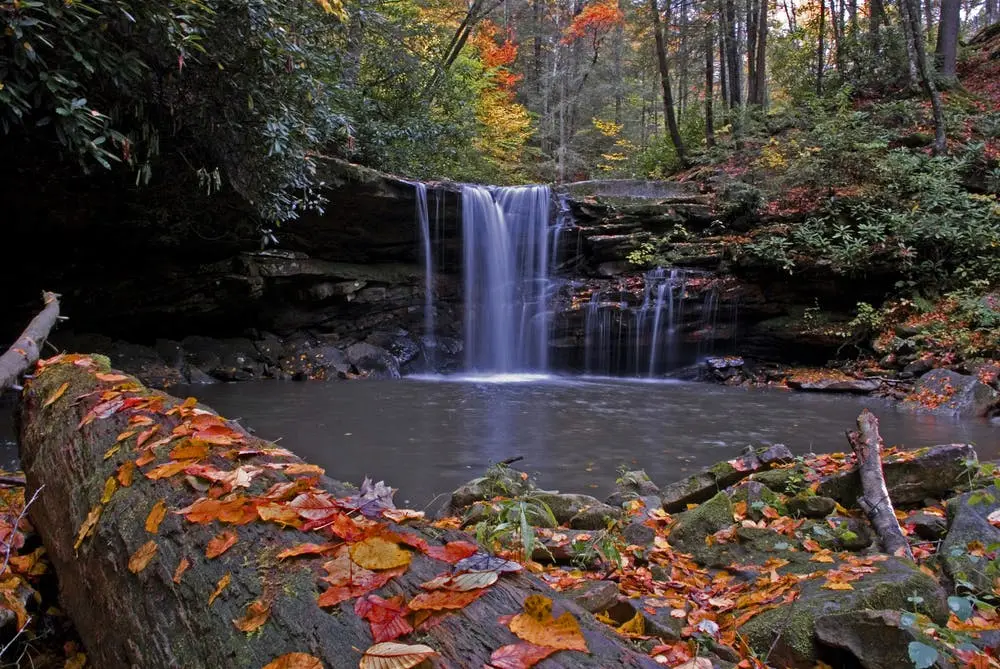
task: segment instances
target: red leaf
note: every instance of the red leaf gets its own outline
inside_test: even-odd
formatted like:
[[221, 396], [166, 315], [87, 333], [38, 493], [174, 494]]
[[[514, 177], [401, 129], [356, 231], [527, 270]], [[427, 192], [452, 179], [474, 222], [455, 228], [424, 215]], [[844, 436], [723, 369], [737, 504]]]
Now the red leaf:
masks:
[[409, 612], [401, 595], [386, 600], [376, 595], [368, 595], [357, 600], [355, 604], [355, 614], [369, 621], [373, 637], [375, 643], [394, 640], [414, 630], [405, 617]]
[[492, 669], [528, 669], [558, 650], [525, 642], [501, 646], [491, 654], [489, 665]]
[[429, 546], [424, 552], [430, 557], [453, 564], [474, 554], [479, 550], [476, 545], [466, 541], [452, 541], [443, 546]]

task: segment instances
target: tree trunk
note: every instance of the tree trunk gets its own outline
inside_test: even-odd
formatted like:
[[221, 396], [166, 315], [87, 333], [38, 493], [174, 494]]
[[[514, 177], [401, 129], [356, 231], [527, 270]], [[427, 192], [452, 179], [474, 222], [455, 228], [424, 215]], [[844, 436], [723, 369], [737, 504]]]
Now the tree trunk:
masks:
[[705, 112], [706, 144], [709, 149], [715, 146], [714, 121], [714, 34], [712, 23], [710, 19], [706, 24], [705, 45]]
[[[59, 577], [62, 605], [75, 624], [93, 666], [156, 669], [258, 669], [286, 653], [299, 652], [316, 656], [324, 667], [357, 666], [362, 652], [374, 643], [368, 623], [355, 614], [351, 599], [322, 609], [316, 599], [326, 588], [323, 565], [332, 555], [307, 554], [281, 560], [279, 552], [307, 543], [342, 544], [337, 535], [357, 542], [355, 516], [335, 511], [350, 529], [295, 529], [301, 517], [289, 501], [304, 492], [326, 500], [352, 492], [294, 457], [191, 404], [141, 387], [133, 378], [115, 375], [91, 358], [67, 356], [60, 363], [50, 363], [26, 385], [21, 415], [21, 452], [29, 493], [43, 489], [29, 513]], [[403, 643], [423, 642], [436, 650], [443, 666], [483, 666], [495, 649], [518, 640], [496, 619], [519, 611], [527, 594], [542, 593], [578, 619], [591, 653], [559, 651], [545, 665], [556, 667], [657, 667], [650, 657], [640, 655], [579, 607], [560, 597], [532, 575], [506, 573], [477, 600], [426, 629], [397, 639]], [[384, 597], [402, 594], [407, 601], [420, 590], [419, 584], [450, 569], [450, 565], [427, 556], [420, 540], [437, 547], [444, 540], [470, 538], [456, 531], [432, 531], [422, 521], [404, 527], [381, 521], [383, 535], [399, 552], [402, 541], [414, 547], [408, 568], [377, 590]], [[182, 457], [233, 476], [238, 463], [245, 480], [229, 479], [233, 492], [225, 493], [220, 482], [209, 489], [205, 478], [177, 469], [156, 479], [169, 457]], [[236, 628], [235, 622], [247, 617], [253, 603], [269, 613], [261, 626], [250, 634]], [[232, 532], [237, 542], [212, 560], [206, 557], [207, 543], [222, 532]], [[228, 512], [199, 520], [179, 511], [195, 503], [209, 506], [227, 504]], [[161, 524], [149, 513], [162, 502], [167, 506]], [[340, 577], [356, 578], [357, 568], [344, 565]], [[136, 467], [133, 458], [149, 453], [151, 462]], [[45, 407], [65, 382], [69, 386], [60, 398]], [[189, 434], [168, 443], [156, 443], [178, 432]]]
[[907, 63], [909, 82], [911, 88], [916, 89], [920, 84], [920, 80], [918, 74], [918, 68], [917, 45], [920, 41], [916, 36], [920, 34], [919, 29], [915, 34], [913, 26], [919, 24], [919, 18], [914, 22], [911, 10], [912, 6], [909, 0], [900, 0], [901, 21], [906, 45], [907, 55]]
[[756, 88], [757, 97], [756, 103], [765, 108], [767, 104], [767, 82], [766, 53], [768, 32], [769, 4], [768, 0], [759, 0], [759, 16], [757, 24], [759, 33], [756, 42], [757, 51], [756, 58], [756, 75], [757, 79]]
[[946, 83], [952, 83], [956, 80], [957, 52], [960, 23], [960, 0], [941, 0], [940, 17], [936, 48], [936, 54], [939, 73]]
[[724, 34], [729, 92], [729, 105], [731, 109], [738, 109], [741, 105], [742, 99], [741, 70], [739, 54], [739, 45], [736, 24], [736, 7], [735, 0], [723, 0], [724, 10]]
[[42, 295], [44, 306], [42, 311], [37, 315], [14, 343], [0, 358], [0, 394], [6, 389], [16, 386], [19, 379], [39, 358], [42, 346], [59, 318], [59, 300], [56, 294], [44, 291]]
[[927, 57], [920, 22], [919, 4], [918, 0], [902, 0], [903, 4], [908, 7], [908, 17], [911, 28], [910, 33], [914, 37], [913, 44], [920, 76], [920, 84], [931, 101], [935, 131], [935, 142], [933, 147], [935, 154], [941, 155], [947, 152], [947, 141], [942, 101], [934, 79], [933, 73]]
[[757, 45], [758, 33], [757, 22], [759, 18], [757, 3], [763, 4], [768, 0], [747, 0], [745, 9], [747, 21], [746, 26], [747, 50], [746, 56], [747, 60], [747, 105], [759, 104], [757, 89], [758, 82], [757, 73]]
[[725, 20], [720, 13], [720, 17], [719, 50], [719, 65], [720, 93], [724, 108], [729, 108], [729, 90], [728, 86], [726, 53], [725, 45], [724, 32]]
[[685, 148], [679, 130], [674, 109], [669, 70], [664, 36], [662, 28], [657, 0], [650, 0], [650, 8], [655, 41], [657, 59], [660, 75], [663, 105], [666, 124], [679, 161], [682, 165], [686, 163]]
[[820, 0], [819, 5], [819, 16], [818, 37], [817, 54], [816, 77], [816, 92], [817, 96], [821, 96], [823, 92], [823, 79], [825, 60], [824, 46], [825, 30], [825, 21], [826, 7], [825, 0]]
[[868, 517], [882, 544], [884, 552], [912, 560], [913, 556], [908, 542], [901, 530], [887, 488], [882, 468], [881, 457], [883, 442], [879, 434], [877, 417], [865, 408], [857, 419], [858, 431], [848, 433], [848, 439], [855, 454], [862, 487], [862, 497], [857, 501]]

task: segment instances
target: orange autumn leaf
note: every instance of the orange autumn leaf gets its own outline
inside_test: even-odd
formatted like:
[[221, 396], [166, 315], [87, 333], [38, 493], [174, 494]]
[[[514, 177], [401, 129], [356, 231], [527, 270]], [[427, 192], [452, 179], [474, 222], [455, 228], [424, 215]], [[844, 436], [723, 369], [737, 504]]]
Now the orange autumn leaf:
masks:
[[92, 533], [98, 521], [103, 510], [103, 504], [98, 504], [90, 510], [87, 517], [81, 525], [74, 543], [74, 551], [78, 550], [84, 539]]
[[409, 669], [416, 666], [425, 660], [437, 654], [433, 649], [425, 645], [419, 644], [410, 645], [391, 642], [382, 642], [374, 645], [365, 651], [359, 665], [359, 669]]
[[190, 465], [194, 464], [195, 460], [186, 459], [188, 460], [172, 461], [158, 466], [143, 474], [148, 478], [154, 480], [171, 477], [177, 475]]
[[119, 483], [123, 487], [130, 487], [132, 483], [136, 467], [135, 462], [128, 460], [119, 467], [117, 471], [116, 477]]
[[141, 467], [146, 465], [154, 461], [156, 457], [155, 453], [150, 449], [144, 449], [140, 454], [138, 458], [136, 458], [135, 463], [136, 466]]
[[47, 407], [51, 405], [59, 399], [65, 393], [69, 386], [69, 382], [64, 382], [48, 397], [43, 404], [43, 408]]
[[246, 612], [242, 618], [232, 620], [234, 624], [240, 631], [247, 633], [254, 631], [266, 623], [269, 617], [271, 607], [269, 603], [264, 602], [260, 600], [256, 600], [249, 605]]
[[822, 586], [820, 586], [824, 589], [835, 590], [854, 590], [853, 586], [849, 583], [843, 582], [832, 582], [828, 581]]
[[262, 521], [278, 523], [282, 525], [297, 526], [301, 526], [301, 520], [297, 512], [293, 509], [283, 504], [273, 503], [267, 503], [257, 507], [256, 511], [258, 516]]
[[190, 561], [185, 557], [180, 560], [180, 561], [173, 575], [172, 579], [175, 584], [179, 584], [184, 573], [190, 566]]
[[453, 564], [474, 554], [479, 550], [477, 545], [466, 541], [453, 541], [441, 546], [430, 546], [424, 551], [429, 557]]
[[483, 595], [487, 591], [481, 588], [480, 590], [464, 591], [436, 590], [420, 593], [410, 600], [408, 607], [412, 610], [430, 610], [434, 611], [443, 610], [462, 609]]
[[161, 499], [156, 502], [147, 516], [145, 523], [146, 531], [157, 535], [159, 526], [165, 517], [166, 513], [166, 506], [165, 501]]
[[168, 456], [176, 460], [187, 459], [192, 459], [196, 460], [206, 457], [209, 453], [209, 448], [206, 443], [187, 440], [177, 445], [170, 452]]
[[231, 581], [231, 573], [227, 572], [217, 583], [216, 588], [209, 598], [208, 604], [210, 607]]
[[230, 548], [238, 542], [238, 534], [232, 530], [226, 530], [209, 541], [206, 552], [206, 559], [213, 559], [223, 554]]
[[355, 567], [356, 573], [350, 575], [346, 580], [340, 578], [324, 579], [335, 583], [319, 596], [317, 602], [320, 607], [330, 607], [345, 601], [368, 594], [372, 591], [382, 587], [392, 579], [404, 573], [405, 568], [375, 572]]
[[807, 551], [812, 552], [819, 552], [822, 548], [819, 543], [812, 539], [806, 539], [802, 542], [803, 546]]
[[325, 669], [322, 661], [311, 655], [299, 652], [294, 652], [282, 655], [264, 666], [263, 669]]
[[499, 579], [499, 573], [495, 571], [472, 571], [453, 574], [443, 574], [420, 585], [424, 590], [446, 590], [462, 592], [486, 588], [494, 584]]
[[509, 628], [515, 635], [527, 642], [556, 649], [574, 650], [585, 652], [589, 651], [578, 622], [569, 612], [565, 612], [556, 620], [552, 615], [552, 600], [545, 596], [534, 594], [528, 596], [524, 603], [524, 612], [517, 615], [510, 621]]
[[529, 669], [539, 662], [557, 651], [555, 648], [540, 646], [531, 643], [521, 642], [500, 647], [491, 654], [489, 665], [492, 669]]
[[129, 376], [121, 374], [106, 373], [102, 373], [104, 372], [95, 374], [96, 378], [102, 381], [115, 383], [129, 380]]
[[339, 545], [331, 543], [322, 544], [310, 543], [303, 543], [286, 549], [278, 553], [277, 558], [282, 559], [304, 555], [316, 555], [331, 551]]
[[367, 569], [376, 570], [391, 569], [408, 565], [412, 558], [412, 554], [395, 543], [379, 536], [375, 536], [351, 545], [350, 550], [351, 559], [357, 564]]
[[137, 448], [141, 448], [152, 435], [156, 433], [159, 429], [160, 425], [155, 425], [150, 428], [141, 432], [137, 438], [136, 445]]
[[193, 436], [199, 441], [211, 444], [226, 446], [231, 445], [244, 440], [243, 435], [225, 425], [217, 424], [205, 427], [196, 431]]
[[128, 562], [128, 570], [136, 574], [144, 570], [151, 560], [157, 554], [158, 547], [155, 541], [150, 540], [141, 546], [130, 558]]

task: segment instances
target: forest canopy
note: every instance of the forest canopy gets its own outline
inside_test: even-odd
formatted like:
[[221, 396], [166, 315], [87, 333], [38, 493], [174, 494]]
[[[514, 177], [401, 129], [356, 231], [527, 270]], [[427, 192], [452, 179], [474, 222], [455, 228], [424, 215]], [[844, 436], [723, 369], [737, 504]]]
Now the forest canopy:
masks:
[[0, 57], [0, 123], [4, 134], [52, 147], [84, 169], [132, 169], [137, 186], [155, 178], [159, 155], [178, 155], [207, 189], [232, 188], [266, 220], [281, 222], [323, 202], [316, 161], [334, 156], [410, 177], [492, 182], [561, 181], [605, 176], [663, 177], [696, 163], [718, 163], [784, 124], [810, 126], [846, 114], [845, 102], [894, 91], [900, 99], [929, 102], [935, 153], [946, 153], [947, 111], [939, 93], [954, 84], [960, 39], [1000, 18], [997, 0], [960, 3], [955, 0], [776, 0], [398, 0], [229, 0], [165, 1], [87, 0], [2, 0], [0, 7], [4, 36]]

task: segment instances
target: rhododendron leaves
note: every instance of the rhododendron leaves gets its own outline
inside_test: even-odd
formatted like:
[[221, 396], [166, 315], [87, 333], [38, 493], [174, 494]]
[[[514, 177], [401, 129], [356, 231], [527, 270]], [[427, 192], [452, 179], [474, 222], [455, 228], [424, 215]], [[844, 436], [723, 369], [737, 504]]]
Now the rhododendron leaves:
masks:
[[410, 610], [431, 610], [462, 609], [483, 595], [487, 590], [476, 590], [463, 592], [444, 590], [434, 590], [416, 595], [408, 604]]
[[175, 584], [179, 584], [184, 573], [190, 566], [190, 561], [185, 557], [180, 560], [180, 561], [173, 575], [172, 579]]
[[365, 651], [359, 665], [359, 669], [409, 669], [416, 666], [425, 660], [437, 654], [432, 648], [422, 644], [410, 645], [391, 642], [377, 643]]
[[489, 665], [492, 669], [528, 669], [557, 651], [555, 648], [540, 646], [531, 643], [521, 642], [500, 647], [491, 654]]
[[376, 595], [370, 595], [359, 598], [355, 603], [355, 614], [369, 622], [375, 643], [390, 641], [413, 631], [412, 627], [405, 617], [409, 612], [407, 607], [401, 595], [386, 600]]
[[367, 569], [378, 570], [391, 569], [408, 565], [412, 558], [412, 554], [395, 543], [379, 536], [375, 536], [351, 545], [350, 550], [351, 559], [358, 565]]
[[427, 590], [446, 590], [462, 592], [486, 588], [494, 584], [499, 579], [499, 573], [494, 571], [480, 571], [476, 572], [464, 572], [453, 574], [444, 574], [422, 584], [421, 587]]
[[74, 545], [74, 552], [78, 549], [86, 537], [92, 533], [98, 521], [103, 510], [103, 504], [98, 504], [92, 508], [87, 517], [81, 525], [78, 531]]
[[552, 600], [545, 596], [534, 594], [528, 596], [524, 603], [524, 612], [515, 616], [509, 623], [510, 630], [521, 639], [530, 643], [557, 649], [575, 650], [585, 652], [589, 651], [578, 622], [569, 612], [565, 612], [558, 618], [552, 617]]
[[165, 517], [166, 513], [166, 503], [161, 499], [155, 503], [147, 516], [145, 523], [145, 530], [153, 534], [157, 534], [159, 525]]
[[453, 564], [476, 554], [479, 549], [477, 545], [466, 541], [453, 541], [441, 546], [430, 546], [424, 551], [429, 557]]
[[325, 669], [322, 661], [311, 655], [299, 652], [293, 652], [280, 656], [263, 667], [263, 669]]
[[324, 544], [308, 543], [304, 543], [286, 549], [278, 553], [277, 558], [282, 559], [304, 555], [314, 555], [326, 553], [336, 548], [339, 544], [328, 543]]
[[208, 601], [208, 605], [211, 606], [218, 597], [231, 582], [231, 573], [227, 572], [217, 583], [216, 588], [211, 595]]
[[230, 530], [223, 532], [209, 541], [206, 552], [206, 558], [213, 559], [223, 554], [230, 548], [237, 543], [238, 539], [237, 532]]
[[172, 477], [180, 473], [195, 462], [194, 460], [183, 460], [179, 461], [172, 461], [156, 467], [145, 473], [146, 477], [153, 480]]
[[51, 405], [59, 399], [65, 393], [69, 386], [69, 382], [64, 382], [47, 398], [43, 404], [43, 408], [47, 407]]
[[133, 573], [138, 573], [145, 569], [148, 564], [157, 553], [158, 547], [154, 541], [150, 540], [141, 546], [130, 558], [128, 562], [128, 569]]
[[271, 608], [270, 604], [260, 600], [256, 600], [249, 605], [243, 617], [233, 620], [234, 625], [241, 631], [246, 633], [253, 632], [264, 624], [268, 620]]

